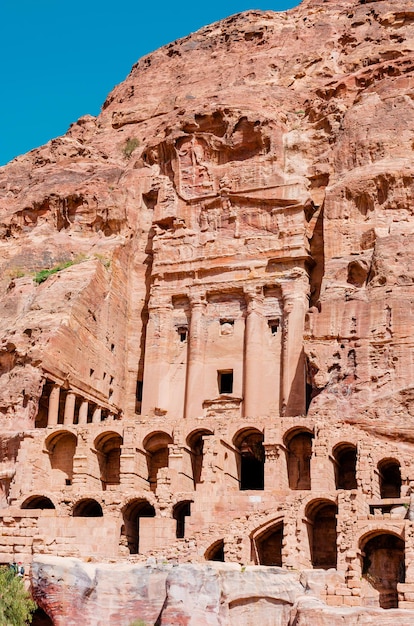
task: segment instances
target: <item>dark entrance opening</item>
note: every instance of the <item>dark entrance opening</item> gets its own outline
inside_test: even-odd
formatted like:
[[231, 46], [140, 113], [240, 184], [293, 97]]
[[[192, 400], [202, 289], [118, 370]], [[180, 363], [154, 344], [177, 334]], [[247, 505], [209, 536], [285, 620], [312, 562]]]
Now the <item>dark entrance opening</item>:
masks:
[[144, 443], [144, 447], [147, 453], [148, 479], [151, 491], [155, 492], [157, 488], [157, 479], [158, 471], [169, 466], [169, 446], [172, 442], [172, 438], [166, 433], [158, 432], [151, 435]]
[[228, 370], [226, 371], [218, 371], [218, 385], [220, 394], [229, 394], [233, 393], [233, 370]]
[[139, 530], [140, 522], [140, 518], [145, 517], [155, 517], [155, 509], [150, 503], [145, 500], [141, 500], [137, 499], [130, 502], [125, 508], [123, 512], [123, 519], [124, 523], [121, 530], [121, 541], [126, 543], [130, 554], [139, 554], [140, 546], [140, 534]]
[[202, 481], [202, 475], [204, 452], [204, 439], [214, 433], [206, 429], [196, 431], [189, 435], [187, 442], [190, 448], [191, 454], [191, 462], [194, 487]]
[[336, 462], [335, 470], [336, 486], [337, 489], [345, 489], [349, 490], [357, 488], [356, 471], [357, 452], [356, 447], [350, 444], [344, 444], [346, 445], [339, 446], [334, 453], [334, 457]]
[[401, 476], [400, 465], [397, 461], [390, 459], [385, 459], [378, 464], [379, 477], [380, 483], [380, 494], [381, 498], [401, 498]]
[[405, 581], [404, 541], [399, 537], [387, 533], [383, 533], [374, 537], [367, 541], [363, 549], [363, 576], [379, 593], [379, 604], [382, 609], [398, 608], [398, 599], [397, 584]]
[[289, 487], [294, 490], [311, 490], [311, 467], [310, 465], [312, 453], [312, 443], [313, 435], [308, 432], [300, 432], [290, 437], [287, 443], [287, 457], [288, 469]]
[[176, 538], [184, 538], [185, 534], [185, 517], [190, 516], [191, 514], [191, 501], [185, 501], [175, 505], [173, 511], [173, 517], [176, 521]]
[[238, 447], [240, 454], [240, 490], [264, 490], [264, 468], [265, 456], [263, 444], [263, 434], [258, 431], [250, 431], [238, 438]]
[[213, 544], [206, 552], [205, 555], [206, 560], [224, 562], [225, 558], [224, 557], [224, 540], [222, 539]]
[[81, 501], [76, 504], [73, 510], [73, 517], [103, 517], [102, 506], [95, 500], [91, 499], [87, 499]]
[[337, 506], [331, 502], [321, 502], [308, 505], [308, 511], [307, 516], [309, 521], [308, 528], [312, 567], [324, 569], [336, 568], [337, 562], [337, 533], [336, 526]]
[[56, 509], [53, 503], [48, 497], [42, 496], [33, 496], [24, 501], [21, 506], [22, 509]]
[[282, 566], [282, 551], [283, 529], [283, 524], [280, 523], [267, 531], [256, 540], [257, 558], [259, 564], [269, 566]]

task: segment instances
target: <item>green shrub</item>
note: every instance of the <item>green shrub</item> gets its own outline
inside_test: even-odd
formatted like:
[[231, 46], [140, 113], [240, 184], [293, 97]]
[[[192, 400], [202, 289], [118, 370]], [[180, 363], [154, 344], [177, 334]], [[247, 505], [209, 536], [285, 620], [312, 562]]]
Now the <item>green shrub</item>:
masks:
[[47, 280], [49, 276], [69, 267], [74, 265], [75, 261], [71, 260], [71, 261], [62, 262], [53, 267], [54, 268], [40, 270], [40, 271], [36, 273], [34, 279], [36, 283], [40, 284]]
[[25, 589], [22, 578], [16, 576], [14, 572], [7, 567], [2, 566], [0, 569], [0, 626], [23, 626], [28, 623], [32, 623], [32, 614], [37, 608], [30, 595]]
[[139, 140], [135, 138], [128, 138], [124, 147], [122, 151], [125, 157], [125, 158], [129, 159], [131, 156], [133, 152], [139, 145]]

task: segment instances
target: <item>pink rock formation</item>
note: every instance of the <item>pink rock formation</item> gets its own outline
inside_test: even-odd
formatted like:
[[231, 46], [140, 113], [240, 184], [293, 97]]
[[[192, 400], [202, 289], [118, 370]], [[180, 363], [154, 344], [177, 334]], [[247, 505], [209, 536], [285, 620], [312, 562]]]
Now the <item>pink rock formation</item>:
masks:
[[[320, 601], [339, 607], [372, 607], [392, 608], [414, 610], [413, 389], [413, 235], [412, 231], [414, 116], [414, 5], [413, 1], [305, 0], [297, 9], [284, 13], [250, 11], [213, 24], [138, 61], [128, 78], [109, 95], [99, 116], [80, 118], [64, 136], [15, 160], [0, 170], [1, 285], [0, 416], [0, 563], [16, 558], [29, 564], [35, 554], [144, 563], [148, 557], [183, 563], [213, 560], [296, 569], [337, 569], [337, 575], [312, 579]], [[298, 624], [323, 610], [300, 604]]]

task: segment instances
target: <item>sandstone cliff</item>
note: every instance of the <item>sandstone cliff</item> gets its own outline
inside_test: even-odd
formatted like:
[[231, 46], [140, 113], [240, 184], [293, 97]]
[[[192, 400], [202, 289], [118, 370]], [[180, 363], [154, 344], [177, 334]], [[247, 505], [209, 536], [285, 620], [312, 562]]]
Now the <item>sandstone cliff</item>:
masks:
[[[0, 168], [0, 521], [0, 563], [18, 557], [29, 563], [35, 554], [146, 562], [147, 556], [185, 563], [215, 560], [298, 569], [337, 568], [340, 578], [335, 584], [325, 582], [319, 598], [333, 605], [414, 609], [413, 393], [414, 295], [413, 183], [414, 111], [414, 5], [412, 1], [308, 0], [287, 13], [249, 11], [206, 27], [139, 60], [126, 80], [110, 93], [98, 117], [81, 117], [64, 135]], [[304, 603], [291, 623], [302, 624], [320, 609]]]

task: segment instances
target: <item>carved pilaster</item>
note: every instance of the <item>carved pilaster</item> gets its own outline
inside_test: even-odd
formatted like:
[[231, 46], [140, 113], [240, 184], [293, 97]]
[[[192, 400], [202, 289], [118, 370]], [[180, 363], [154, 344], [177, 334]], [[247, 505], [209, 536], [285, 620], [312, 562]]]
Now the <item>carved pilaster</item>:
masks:
[[199, 417], [202, 413], [202, 395], [204, 376], [204, 371], [205, 343], [206, 341], [204, 319], [207, 302], [205, 292], [198, 291], [193, 290], [190, 294], [190, 310], [191, 312], [188, 344], [187, 370], [185, 400], [185, 418]]
[[254, 418], [261, 414], [261, 403], [262, 397], [261, 382], [262, 378], [261, 374], [262, 360], [262, 324], [263, 318], [261, 310], [263, 299], [263, 288], [259, 286], [245, 291], [245, 297], [247, 308], [246, 314], [245, 337], [244, 364], [244, 416]]

